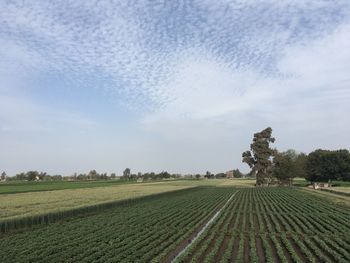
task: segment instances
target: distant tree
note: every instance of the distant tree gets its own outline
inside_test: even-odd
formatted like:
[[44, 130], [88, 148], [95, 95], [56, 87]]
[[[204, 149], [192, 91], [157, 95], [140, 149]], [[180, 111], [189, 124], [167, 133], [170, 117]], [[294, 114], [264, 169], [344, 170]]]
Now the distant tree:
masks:
[[28, 180], [27, 175], [26, 173], [22, 172], [23, 173], [16, 174], [15, 179], [16, 180]]
[[220, 179], [221, 178], [225, 178], [226, 176], [226, 174], [224, 173], [219, 173], [215, 175], [215, 178]]
[[350, 180], [350, 154], [348, 150], [338, 150], [334, 151], [324, 150], [319, 149], [310, 153], [308, 156], [306, 164], [306, 179], [312, 182], [318, 181], [323, 182], [334, 180]]
[[97, 179], [98, 179], [99, 175], [98, 177], [98, 174], [96, 170], [92, 170], [90, 171], [89, 171], [88, 175], [88, 179], [92, 180]]
[[44, 177], [49, 177], [46, 172], [41, 172], [38, 174], [38, 178], [41, 180], [44, 180], [46, 178]]
[[116, 174], [115, 173], [111, 173], [110, 177], [111, 179], [115, 179], [116, 178]]
[[207, 171], [204, 177], [209, 179], [214, 177], [214, 176], [211, 172]]
[[200, 174], [196, 174], [195, 177], [196, 179], [200, 179], [201, 175]]
[[275, 151], [275, 150], [270, 148], [270, 143], [275, 143], [275, 138], [272, 137], [272, 128], [268, 127], [260, 132], [254, 134], [253, 142], [250, 146], [250, 150], [247, 151], [242, 154], [242, 161], [248, 164], [251, 169], [252, 169], [252, 173], [256, 175], [256, 185], [260, 186], [265, 184], [269, 184], [272, 178], [272, 157]]
[[39, 179], [39, 175], [38, 171], [28, 171], [26, 174], [26, 176], [28, 180], [29, 181], [33, 181], [37, 179], [38, 177]]
[[233, 172], [233, 177], [236, 178], [243, 178], [244, 176], [244, 174], [238, 169], [234, 169]]
[[131, 176], [131, 172], [130, 168], [126, 168], [123, 172], [123, 178], [127, 180], [130, 180]]
[[1, 174], [1, 178], [0, 178], [3, 182], [5, 180], [7, 175], [6, 176], [6, 172], [3, 171]]

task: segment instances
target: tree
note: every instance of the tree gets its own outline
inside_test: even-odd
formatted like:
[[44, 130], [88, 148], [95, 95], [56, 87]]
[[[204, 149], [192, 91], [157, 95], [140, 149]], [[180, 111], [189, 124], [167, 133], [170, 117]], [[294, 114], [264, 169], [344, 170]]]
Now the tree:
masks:
[[253, 142], [250, 146], [250, 150], [247, 151], [242, 154], [242, 161], [248, 164], [251, 169], [252, 169], [252, 173], [256, 175], [256, 185], [260, 186], [265, 184], [269, 184], [272, 178], [272, 161], [271, 159], [275, 151], [275, 150], [270, 148], [270, 143], [274, 143], [275, 139], [272, 136], [272, 128], [268, 127], [260, 132], [254, 134]]
[[244, 177], [244, 175], [239, 169], [235, 169], [234, 171], [233, 169], [233, 177], [236, 178], [240, 178]]
[[201, 175], [200, 174], [196, 174], [195, 177], [196, 179], [200, 179]]
[[39, 179], [39, 173], [36, 171], [28, 171], [26, 174], [26, 176], [28, 180], [29, 181], [33, 181], [37, 179], [38, 177]]
[[291, 185], [292, 184], [292, 180], [295, 175], [294, 174], [295, 163], [293, 158], [294, 156], [292, 152], [284, 152], [280, 153], [276, 152], [273, 159], [273, 176], [278, 179], [280, 183]]
[[219, 173], [215, 175], [216, 180], [217, 179], [224, 178], [226, 177], [226, 174], [224, 173]]
[[123, 178], [127, 180], [130, 180], [131, 175], [131, 171], [130, 168], [126, 168], [123, 172]]
[[6, 179], [6, 172], [3, 171], [1, 174], [1, 179], [0, 177], [1, 181], [7, 180]]
[[278, 179], [281, 183], [288, 184], [292, 185], [293, 178], [298, 177], [305, 177], [305, 172], [306, 174], [305, 168], [307, 157], [304, 153], [298, 153], [294, 150], [291, 149], [284, 152], [275, 152], [273, 160], [273, 176]]
[[88, 174], [88, 179], [93, 180], [93, 179], [97, 179], [99, 176], [96, 170], [91, 170]]
[[116, 178], [116, 174], [115, 173], [111, 173], [110, 177], [111, 179], [115, 179]]
[[312, 182], [317, 181], [324, 182], [332, 180], [350, 180], [350, 154], [348, 150], [338, 150], [334, 151], [324, 150], [318, 149], [318, 150], [311, 152], [308, 156], [306, 164], [306, 179]]
[[308, 156], [304, 153], [299, 153], [295, 161], [295, 177], [304, 178], [306, 177], [306, 165]]
[[209, 179], [214, 177], [213, 173], [212, 175], [211, 172], [207, 171], [205, 175], [203, 176]]

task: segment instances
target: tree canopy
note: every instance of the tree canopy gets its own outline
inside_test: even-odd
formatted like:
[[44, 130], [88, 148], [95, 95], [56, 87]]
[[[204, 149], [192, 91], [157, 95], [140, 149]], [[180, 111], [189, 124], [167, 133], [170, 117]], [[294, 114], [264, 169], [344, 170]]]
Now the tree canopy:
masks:
[[253, 141], [250, 146], [250, 150], [247, 151], [242, 154], [242, 161], [248, 164], [252, 170], [252, 174], [256, 174], [256, 184], [260, 186], [261, 185], [267, 184], [271, 181], [272, 175], [272, 157], [275, 151], [274, 149], [270, 148], [270, 143], [274, 143], [275, 139], [272, 136], [272, 128], [268, 127], [260, 132], [254, 134]]
[[345, 149], [332, 151], [328, 150], [323, 150], [319, 149], [309, 153], [306, 164], [306, 179], [313, 182], [316, 181], [325, 182], [331, 180], [339, 180], [350, 181], [350, 155], [349, 151]]
[[280, 183], [287, 184], [291, 185], [293, 178], [298, 177], [305, 177], [305, 165], [307, 156], [303, 153], [298, 153], [294, 150], [288, 150], [284, 152], [275, 152], [273, 160], [273, 175]]

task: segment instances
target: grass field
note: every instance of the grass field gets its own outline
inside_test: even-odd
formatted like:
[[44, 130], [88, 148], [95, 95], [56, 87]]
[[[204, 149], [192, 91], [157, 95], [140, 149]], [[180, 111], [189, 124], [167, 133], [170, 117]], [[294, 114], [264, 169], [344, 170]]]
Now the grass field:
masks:
[[[227, 187], [230, 182], [223, 183], [207, 182], [197, 182], [204, 185], [199, 187], [172, 192], [150, 199], [140, 199], [132, 203], [121, 204], [114, 207], [86, 215], [76, 216], [53, 224], [35, 226], [31, 229], [1, 235], [0, 240], [0, 262], [164, 262], [170, 262], [182, 251], [216, 212], [221, 211], [213, 222], [175, 261], [180, 262], [350, 262], [350, 209], [338, 206], [327, 199], [319, 197], [306, 191], [301, 191], [296, 188], [275, 188]], [[194, 186], [193, 182], [155, 183], [161, 186], [179, 184], [183, 187]]]

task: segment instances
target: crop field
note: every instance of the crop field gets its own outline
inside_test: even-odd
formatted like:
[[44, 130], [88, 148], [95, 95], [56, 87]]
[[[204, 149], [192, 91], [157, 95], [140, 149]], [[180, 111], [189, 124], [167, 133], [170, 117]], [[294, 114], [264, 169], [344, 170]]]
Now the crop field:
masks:
[[[64, 211], [81, 207], [95, 205], [102, 203], [128, 199], [187, 188], [198, 186], [224, 186], [247, 187], [252, 187], [254, 180], [176, 180], [160, 182], [116, 184], [112, 183], [86, 182], [79, 183], [73, 182], [63, 182], [62, 186], [67, 187], [69, 189], [47, 191], [58, 184], [56, 182], [52, 182], [44, 184], [40, 183], [36, 185], [42, 190], [38, 191], [37, 187], [30, 193], [29, 189], [35, 187], [35, 183], [20, 183], [21, 187], [29, 187], [27, 192], [6, 194], [0, 194], [0, 220], [23, 217], [51, 213], [59, 211]], [[81, 188], [75, 189], [72, 187], [77, 187], [80, 185]], [[10, 187], [5, 184], [0, 187]], [[9, 184], [11, 187], [13, 191], [12, 184]], [[96, 187], [100, 184], [100, 187]], [[90, 184], [93, 186], [88, 186]], [[47, 188], [42, 187], [47, 186]]]
[[117, 204], [111, 207], [86, 214], [79, 214], [47, 225], [43, 224], [6, 233], [0, 234], [0, 262], [185, 262], [350, 262], [350, 209], [338, 206], [330, 201], [294, 188], [245, 188], [214, 186], [200, 186], [142, 198], [130, 203]]
[[130, 205], [124, 205], [85, 217], [77, 217], [68, 221], [51, 224], [47, 226], [38, 226], [32, 230], [6, 235], [0, 238], [0, 262], [46, 262], [51, 261], [64, 262], [148, 262], [152, 259], [165, 257], [171, 252], [196, 229], [200, 227], [234, 192], [234, 188], [212, 188], [198, 188], [169, 193], [158, 198], [141, 200]]
[[13, 194], [18, 193], [33, 192], [48, 191], [69, 189], [90, 188], [108, 186], [118, 185], [123, 184], [127, 184], [130, 182], [119, 180], [111, 180], [105, 181], [101, 180], [99, 181], [41, 181], [37, 182], [33, 181], [17, 182], [18, 181], [12, 182], [0, 183], [0, 194]]
[[334, 207], [330, 203], [294, 189], [274, 188], [268, 189], [264, 188], [256, 189], [241, 189], [213, 225], [182, 255], [175, 261], [180, 262], [302, 262], [350, 262], [350, 211]]
[[104, 187], [99, 187], [75, 189], [56, 190], [56, 191], [31, 192], [14, 194], [4, 194], [0, 195], [0, 221], [6, 219], [44, 214], [68, 210], [91, 205], [114, 201], [127, 199], [171, 191], [192, 187], [194, 185], [170, 183], [148, 183], [146, 184], [132, 184], [116, 185]]

